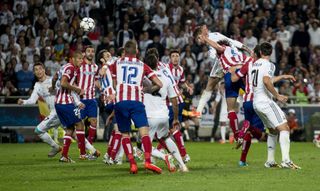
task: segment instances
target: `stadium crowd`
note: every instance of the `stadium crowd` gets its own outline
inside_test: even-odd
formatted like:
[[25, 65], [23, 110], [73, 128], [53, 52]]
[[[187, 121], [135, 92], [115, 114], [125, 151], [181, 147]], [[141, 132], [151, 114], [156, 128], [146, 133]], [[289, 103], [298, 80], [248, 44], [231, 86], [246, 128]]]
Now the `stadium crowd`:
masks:
[[[169, 62], [169, 53], [171, 49], [179, 49], [181, 53], [181, 65], [184, 67], [187, 81], [195, 86], [195, 95], [199, 95], [206, 85], [207, 77], [211, 69], [212, 60], [208, 55], [206, 46], [200, 46], [193, 38], [193, 31], [198, 24], [206, 24], [211, 31], [217, 31], [243, 43], [252, 49], [259, 43], [267, 41], [271, 43], [274, 49], [271, 59], [277, 66], [276, 74], [292, 74], [298, 79], [293, 85], [287, 82], [281, 82], [276, 85], [282, 94], [292, 97], [291, 103], [307, 104], [312, 103], [320, 103], [320, 41], [319, 0], [197, 0], [174, 0], [170, 1], [158, 0], [118, 0], [114, 1], [110, 0], [14, 0], [1, 3], [0, 18], [0, 96], [30, 95], [35, 79], [32, 72], [34, 63], [40, 62], [44, 63], [48, 74], [52, 75], [63, 65], [68, 62], [69, 56], [76, 50], [83, 50], [84, 45], [93, 44], [96, 48], [96, 53], [103, 49], [108, 49], [113, 56], [117, 53], [117, 49], [130, 39], [135, 39], [138, 43], [140, 51], [140, 57], [143, 58], [147, 49], [153, 47], [158, 49], [161, 59], [165, 63]], [[93, 17], [97, 24], [93, 32], [86, 33], [79, 28], [79, 23], [82, 17]]]

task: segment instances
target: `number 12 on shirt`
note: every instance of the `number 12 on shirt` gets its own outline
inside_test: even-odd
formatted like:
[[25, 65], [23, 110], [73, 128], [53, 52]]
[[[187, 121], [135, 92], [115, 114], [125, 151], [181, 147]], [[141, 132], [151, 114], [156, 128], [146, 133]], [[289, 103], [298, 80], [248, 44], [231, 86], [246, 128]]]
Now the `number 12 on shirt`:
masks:
[[125, 66], [121, 66], [121, 68], [123, 71], [123, 83], [130, 84], [134, 85], [137, 84], [137, 79], [136, 79], [138, 72], [138, 71], [137, 67], [132, 66], [128, 66], [124, 65]]

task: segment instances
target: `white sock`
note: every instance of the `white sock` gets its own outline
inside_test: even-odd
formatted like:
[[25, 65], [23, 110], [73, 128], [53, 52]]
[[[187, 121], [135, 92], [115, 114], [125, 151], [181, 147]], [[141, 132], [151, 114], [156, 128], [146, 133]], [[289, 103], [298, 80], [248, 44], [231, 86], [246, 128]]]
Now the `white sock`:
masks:
[[224, 126], [219, 127], [221, 128], [220, 130], [221, 132], [220, 131], [221, 135], [221, 138], [224, 142], [226, 139], [226, 126], [222, 125]]
[[165, 154], [164, 154], [157, 149], [153, 147], [152, 146], [152, 151], [151, 155], [154, 157], [164, 160], [165, 160]]
[[180, 153], [176, 145], [171, 138], [170, 139], [169, 137], [165, 139], [165, 142], [167, 147], [169, 151], [174, 157], [178, 162], [180, 166], [181, 167], [185, 166], [185, 165], [182, 158]]
[[275, 160], [275, 152], [277, 140], [277, 135], [268, 134], [267, 143], [268, 158], [267, 161], [270, 162], [274, 162]]
[[55, 128], [53, 130], [53, 136], [54, 140], [58, 140], [58, 130], [59, 129]]
[[95, 153], [96, 151], [96, 150], [89, 142], [85, 137], [85, 146], [86, 150], [89, 150], [91, 154]]
[[116, 156], [116, 160], [121, 161], [122, 161], [124, 153], [123, 147], [122, 144], [121, 144], [118, 152]]
[[290, 153], [290, 135], [289, 131], [280, 131], [279, 140], [282, 156], [282, 161], [285, 162], [289, 162], [290, 160], [289, 151]]
[[38, 134], [38, 135], [42, 141], [50, 145], [51, 147], [58, 148], [59, 146], [51, 137], [47, 132], [43, 132], [45, 133]]
[[190, 138], [187, 128], [186, 130], [185, 128], [184, 133], [186, 137], [186, 140], [190, 140]]
[[208, 91], [204, 90], [199, 101], [197, 109], [198, 112], [202, 113], [203, 110], [205, 106], [210, 99], [211, 97], [212, 91]]

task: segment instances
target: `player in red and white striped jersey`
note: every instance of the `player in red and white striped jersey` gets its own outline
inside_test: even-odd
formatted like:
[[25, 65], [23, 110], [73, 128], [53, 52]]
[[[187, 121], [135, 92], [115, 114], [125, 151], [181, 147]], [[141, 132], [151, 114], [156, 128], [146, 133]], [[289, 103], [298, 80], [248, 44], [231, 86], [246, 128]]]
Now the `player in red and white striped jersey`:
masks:
[[125, 45], [125, 57], [117, 60], [110, 66], [110, 70], [113, 76], [113, 84], [116, 88], [117, 95], [116, 96], [115, 113], [116, 119], [119, 129], [122, 134], [122, 145], [130, 163], [130, 172], [134, 174], [137, 173], [138, 169], [133, 154], [133, 150], [130, 139], [131, 124], [131, 120], [133, 121], [135, 126], [139, 129], [145, 158], [145, 169], [153, 171], [157, 173], [162, 173], [161, 169], [151, 163], [151, 154], [152, 146], [149, 134], [149, 127], [146, 114], [145, 107], [143, 104], [143, 100], [142, 81], [144, 77], [148, 78], [155, 84], [152, 89], [152, 91], [157, 91], [162, 87], [162, 83], [151, 69], [136, 57], [138, 51], [136, 42], [129, 40]]
[[62, 153], [62, 157], [60, 159], [61, 162], [74, 162], [68, 157], [68, 152], [71, 142], [73, 131], [74, 126], [76, 130], [76, 134], [78, 142], [78, 146], [80, 150], [80, 159], [87, 159], [85, 147], [85, 138], [84, 125], [80, 116], [80, 110], [84, 108], [84, 104], [80, 103], [78, 107], [75, 107], [74, 103], [74, 99], [70, 92], [74, 91], [80, 95], [84, 95], [84, 90], [76, 86], [76, 78], [78, 74], [78, 69], [83, 59], [82, 53], [78, 51], [75, 51], [72, 59], [72, 63], [69, 63], [62, 68], [60, 79], [60, 85], [55, 101], [55, 106], [57, 114], [62, 124], [67, 128], [66, 133], [64, 137], [64, 144]]
[[[81, 89], [85, 90], [85, 92], [83, 96], [81, 96], [81, 102], [85, 104], [87, 106], [82, 110], [81, 111], [81, 118], [83, 119], [87, 117], [90, 123], [90, 126], [88, 130], [88, 138], [87, 136], [88, 141], [92, 144], [95, 138], [96, 133], [97, 121], [97, 108], [98, 108], [96, 99], [95, 98], [95, 89], [97, 85], [99, 87], [98, 79], [99, 81], [98, 66], [98, 65], [94, 63], [94, 57], [95, 51], [93, 47], [94, 46], [87, 46], [85, 49], [84, 55], [84, 59], [79, 69], [78, 81], [78, 85]], [[98, 152], [93, 154], [99, 156], [99, 151], [96, 151]]]

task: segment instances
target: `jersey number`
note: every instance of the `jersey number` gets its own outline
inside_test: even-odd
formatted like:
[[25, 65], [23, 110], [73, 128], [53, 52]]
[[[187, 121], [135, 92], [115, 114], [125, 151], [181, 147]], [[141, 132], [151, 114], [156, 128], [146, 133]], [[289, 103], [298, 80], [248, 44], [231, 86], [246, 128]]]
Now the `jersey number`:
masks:
[[129, 84], [137, 84], [137, 80], [134, 78], [136, 78], [138, 73], [138, 69], [136, 67], [130, 66], [124, 66], [120, 67], [123, 69], [123, 82]]
[[171, 83], [174, 84], [174, 80], [172, 79], [171, 74], [170, 76], [166, 70], [163, 70], [163, 74], [170, 79]]
[[252, 83], [254, 87], [257, 87], [258, 77], [259, 70], [253, 70], [251, 73], [252, 77], [253, 75], [253, 79]]

